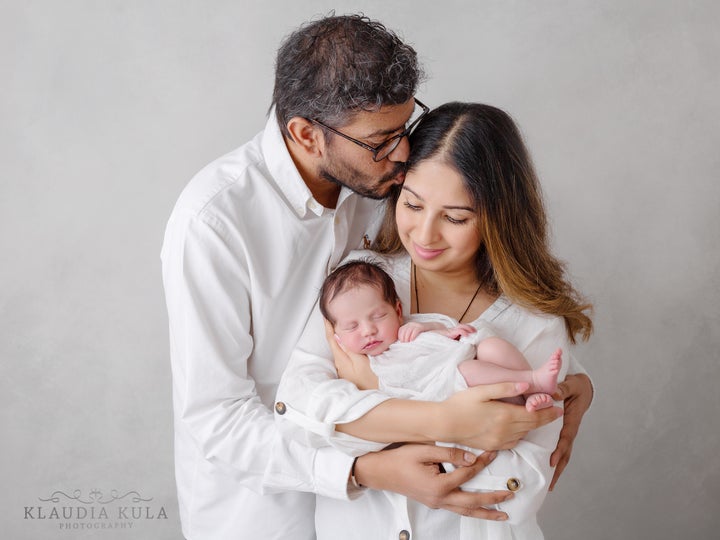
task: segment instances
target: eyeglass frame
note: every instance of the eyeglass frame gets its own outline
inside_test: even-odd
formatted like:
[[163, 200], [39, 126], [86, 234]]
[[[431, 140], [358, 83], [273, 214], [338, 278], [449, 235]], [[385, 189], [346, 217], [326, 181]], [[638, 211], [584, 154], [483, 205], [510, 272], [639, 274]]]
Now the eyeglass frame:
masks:
[[[417, 99], [415, 99], [415, 104], [421, 107], [423, 111], [409, 126], [400, 133], [393, 136], [387, 139], [378, 145], [374, 147], [361, 141], [349, 136], [330, 126], [316, 119], [307, 119], [310, 121], [321, 126], [338, 135], [373, 153], [373, 162], [379, 162], [387, 158], [399, 145], [403, 137], [409, 136], [412, 131], [429, 112], [430, 108]], [[377, 157], [381, 150], [388, 146], [393, 144], [393, 141], [397, 141], [383, 157], [379, 159]]]

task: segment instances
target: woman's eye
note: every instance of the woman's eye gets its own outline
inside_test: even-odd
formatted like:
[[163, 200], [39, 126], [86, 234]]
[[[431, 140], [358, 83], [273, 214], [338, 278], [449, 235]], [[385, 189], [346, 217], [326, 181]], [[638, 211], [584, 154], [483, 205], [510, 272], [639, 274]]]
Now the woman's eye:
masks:
[[457, 224], [460, 225], [465, 223], [469, 220], [466, 218], [460, 219], [454, 218], [450, 216], [446, 216], [447, 221], [448, 221], [453, 224]]
[[405, 201], [404, 204], [405, 207], [412, 211], [418, 211], [422, 208], [419, 206], [414, 205], [407, 201]]

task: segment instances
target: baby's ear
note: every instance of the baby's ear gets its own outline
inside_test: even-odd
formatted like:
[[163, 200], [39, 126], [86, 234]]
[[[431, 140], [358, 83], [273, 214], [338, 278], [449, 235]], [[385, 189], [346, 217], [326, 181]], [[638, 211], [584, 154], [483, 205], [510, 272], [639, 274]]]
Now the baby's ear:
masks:
[[403, 324], [402, 305], [400, 300], [398, 299], [396, 303], [395, 309], [397, 314], [399, 318], [400, 324]]

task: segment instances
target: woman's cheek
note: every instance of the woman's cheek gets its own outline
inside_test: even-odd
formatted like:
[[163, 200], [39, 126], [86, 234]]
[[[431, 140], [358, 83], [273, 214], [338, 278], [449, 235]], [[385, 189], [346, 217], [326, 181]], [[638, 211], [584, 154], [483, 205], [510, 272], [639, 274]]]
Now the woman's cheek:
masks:
[[398, 208], [396, 211], [396, 224], [398, 232], [402, 240], [404, 236], [406, 236], [410, 227], [409, 220], [407, 214], [407, 210], [403, 208], [402, 209]]

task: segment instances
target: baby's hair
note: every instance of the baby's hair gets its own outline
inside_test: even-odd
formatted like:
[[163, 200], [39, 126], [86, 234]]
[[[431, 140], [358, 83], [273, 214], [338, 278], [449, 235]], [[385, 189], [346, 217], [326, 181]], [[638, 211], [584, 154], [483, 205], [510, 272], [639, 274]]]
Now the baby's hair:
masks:
[[334, 325], [336, 321], [329, 312], [329, 303], [338, 295], [346, 291], [363, 285], [367, 285], [377, 289], [385, 301], [394, 306], [400, 301], [392, 279], [387, 272], [376, 263], [366, 260], [355, 260], [341, 265], [328, 275], [324, 282], [319, 294], [319, 304], [322, 315]]

